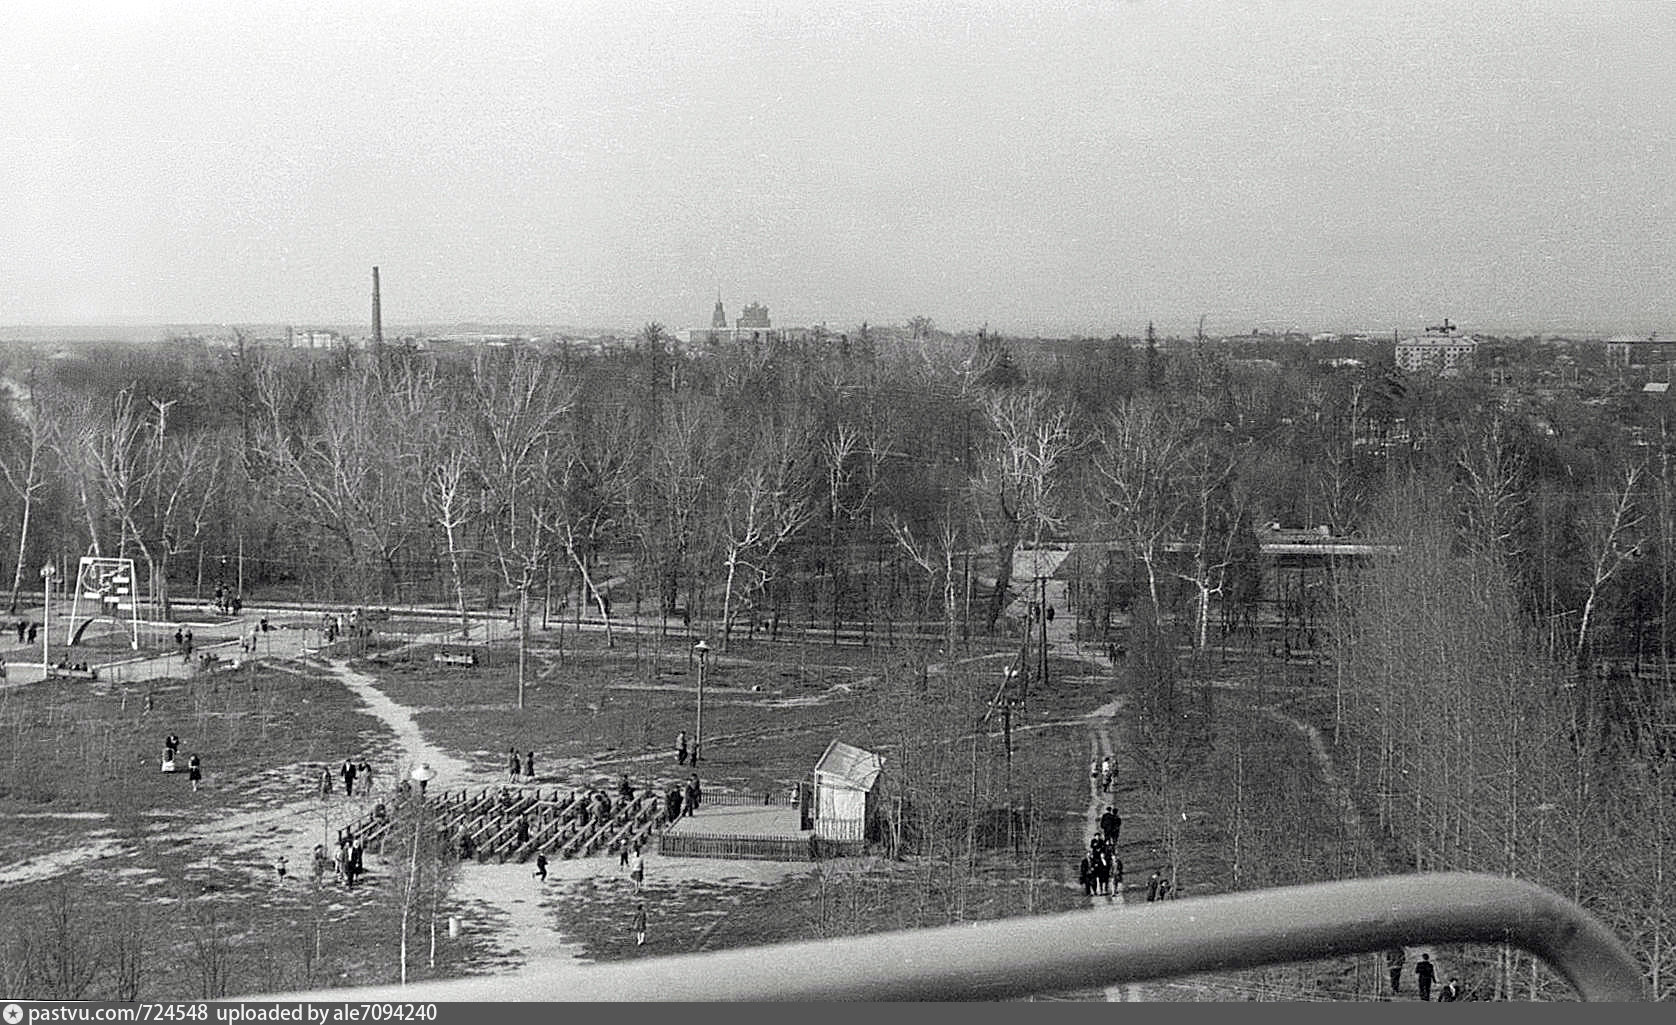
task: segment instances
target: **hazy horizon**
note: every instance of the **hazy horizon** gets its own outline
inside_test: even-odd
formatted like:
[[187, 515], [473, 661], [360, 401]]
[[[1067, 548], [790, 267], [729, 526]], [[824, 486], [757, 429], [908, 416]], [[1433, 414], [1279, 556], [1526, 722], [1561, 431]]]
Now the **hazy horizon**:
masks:
[[1672, 151], [1676, 109], [1676, 6], [1633, 2], [1268, 5], [1113, 3], [604, 4], [123, 3], [20, 6], [0, 39], [1, 197], [10, 238], [0, 250], [0, 325], [355, 324], [369, 320], [370, 267], [381, 266], [386, 324], [553, 324], [629, 330], [654, 319], [674, 331], [706, 324], [719, 291], [731, 318], [749, 301], [766, 303], [776, 324], [896, 323], [923, 314], [949, 330], [1044, 336], [1134, 334], [1152, 319], [1165, 334], [1238, 334], [1265, 329], [1415, 331], [1445, 316], [1478, 333], [1670, 331], [1676, 324]]

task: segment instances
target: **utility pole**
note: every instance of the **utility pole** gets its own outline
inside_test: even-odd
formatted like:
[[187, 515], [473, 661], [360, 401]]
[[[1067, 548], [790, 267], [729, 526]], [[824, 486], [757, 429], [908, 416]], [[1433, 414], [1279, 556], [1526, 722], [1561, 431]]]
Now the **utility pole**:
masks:
[[382, 345], [381, 297], [380, 291], [379, 268], [375, 265], [372, 269], [373, 288], [372, 295], [372, 319], [373, 343], [375, 347]]
[[1048, 650], [1047, 627], [1049, 616], [1049, 610], [1046, 599], [1047, 576], [1038, 576], [1040, 635], [1038, 686], [1044, 689], [1048, 683]]

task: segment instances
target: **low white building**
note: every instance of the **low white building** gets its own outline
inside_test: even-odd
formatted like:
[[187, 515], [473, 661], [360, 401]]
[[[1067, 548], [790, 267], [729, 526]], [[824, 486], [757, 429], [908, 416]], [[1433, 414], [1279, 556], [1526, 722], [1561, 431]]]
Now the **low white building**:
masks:
[[854, 842], [865, 842], [868, 823], [875, 810], [875, 785], [883, 767], [883, 759], [877, 755], [834, 739], [814, 768], [814, 834], [820, 840]]

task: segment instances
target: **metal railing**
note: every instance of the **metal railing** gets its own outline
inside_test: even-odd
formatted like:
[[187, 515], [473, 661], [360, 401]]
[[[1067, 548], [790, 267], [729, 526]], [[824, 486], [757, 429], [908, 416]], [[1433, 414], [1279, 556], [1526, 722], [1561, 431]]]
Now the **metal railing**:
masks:
[[[1586, 1000], [1645, 1000], [1640, 968], [1613, 934], [1589, 913], [1551, 891], [1527, 882], [1484, 874], [1452, 873], [1341, 881], [1125, 907], [596, 965], [543, 963], [509, 975], [330, 991], [333, 1001], [615, 1000], [790, 1001], [1003, 999], [1365, 953], [1421, 943], [1504, 942], [1543, 959]], [[309, 999], [309, 994], [294, 994], [270, 999]]]

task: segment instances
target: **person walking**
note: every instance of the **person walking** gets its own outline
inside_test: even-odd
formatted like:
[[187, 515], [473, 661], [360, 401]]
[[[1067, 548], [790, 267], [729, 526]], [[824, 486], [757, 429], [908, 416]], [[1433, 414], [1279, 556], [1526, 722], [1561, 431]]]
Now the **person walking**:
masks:
[[640, 893], [643, 886], [645, 871], [643, 858], [640, 849], [640, 845], [637, 841], [634, 847], [631, 863], [631, 877], [634, 881], [635, 893]]
[[329, 798], [333, 792], [333, 775], [330, 768], [323, 768], [320, 780], [320, 792], [322, 797]]
[[364, 760], [358, 764], [358, 777], [361, 782], [363, 794], [371, 794], [373, 780], [371, 765]]
[[625, 869], [629, 866], [630, 845], [625, 842], [621, 847], [619, 853], [619, 869]]
[[638, 906], [634, 921], [634, 929], [637, 947], [644, 945], [647, 928], [647, 917], [645, 905], [642, 901]]
[[1422, 953], [1414, 969], [1416, 982], [1419, 993], [1420, 999], [1427, 1002], [1431, 1001], [1431, 992], [1435, 979], [1435, 967], [1429, 958], [1429, 953]]
[[27, 633], [27, 641], [32, 644], [36, 641], [38, 634], [38, 625], [32, 621], [28, 624]]
[[682, 815], [690, 817], [695, 814], [698, 798], [696, 791], [696, 783], [691, 778], [683, 787], [683, 800], [681, 810]]
[[1400, 980], [1405, 961], [1405, 954], [1401, 947], [1393, 947], [1387, 953], [1387, 966], [1389, 974], [1391, 990], [1393, 994], [1400, 992]]
[[1113, 765], [1111, 757], [1108, 755], [1102, 758], [1100, 771], [1101, 775], [1101, 789], [1104, 793], [1110, 791], [1113, 779]]
[[1149, 878], [1147, 886], [1147, 902], [1154, 902], [1158, 900], [1163, 880], [1159, 871], [1155, 869]]
[[16, 629], [17, 641], [20, 645], [25, 643], [26, 638], [27, 626], [26, 621], [20, 618], [16, 623], [15, 628]]
[[684, 766], [687, 762], [689, 752], [688, 748], [687, 733], [683, 730], [678, 733], [676, 744], [676, 754], [678, 765]]
[[285, 882], [287, 874], [287, 857], [282, 854], [277, 860], [275, 866], [277, 880], [281, 885]]
[[526, 751], [524, 762], [524, 775], [528, 783], [534, 784], [536, 778], [534, 756], [533, 750]]
[[198, 754], [194, 753], [190, 756], [188, 765], [189, 771], [189, 777], [194, 793], [199, 791], [202, 777], [201, 762]]
[[175, 643], [178, 651], [183, 644], [184, 640], [184, 635], [181, 628], [177, 627], [174, 636]]
[[356, 771], [354, 765], [346, 758], [339, 769], [339, 774], [343, 782], [346, 797], [353, 797]]
[[1083, 888], [1085, 896], [1094, 896], [1094, 874], [1091, 854], [1084, 854], [1081, 859], [1079, 866], [1079, 881]]
[[538, 852], [536, 856], [536, 866], [535, 875], [538, 880], [545, 882], [547, 878], [547, 869], [548, 861], [546, 855]]
[[1123, 894], [1124, 876], [1124, 867], [1122, 859], [1114, 853], [1110, 854], [1111, 862], [1111, 868], [1112, 888], [1114, 893], [1119, 896]]
[[516, 784], [520, 782], [521, 769], [521, 761], [515, 747], [509, 748], [509, 778], [512, 783]]

